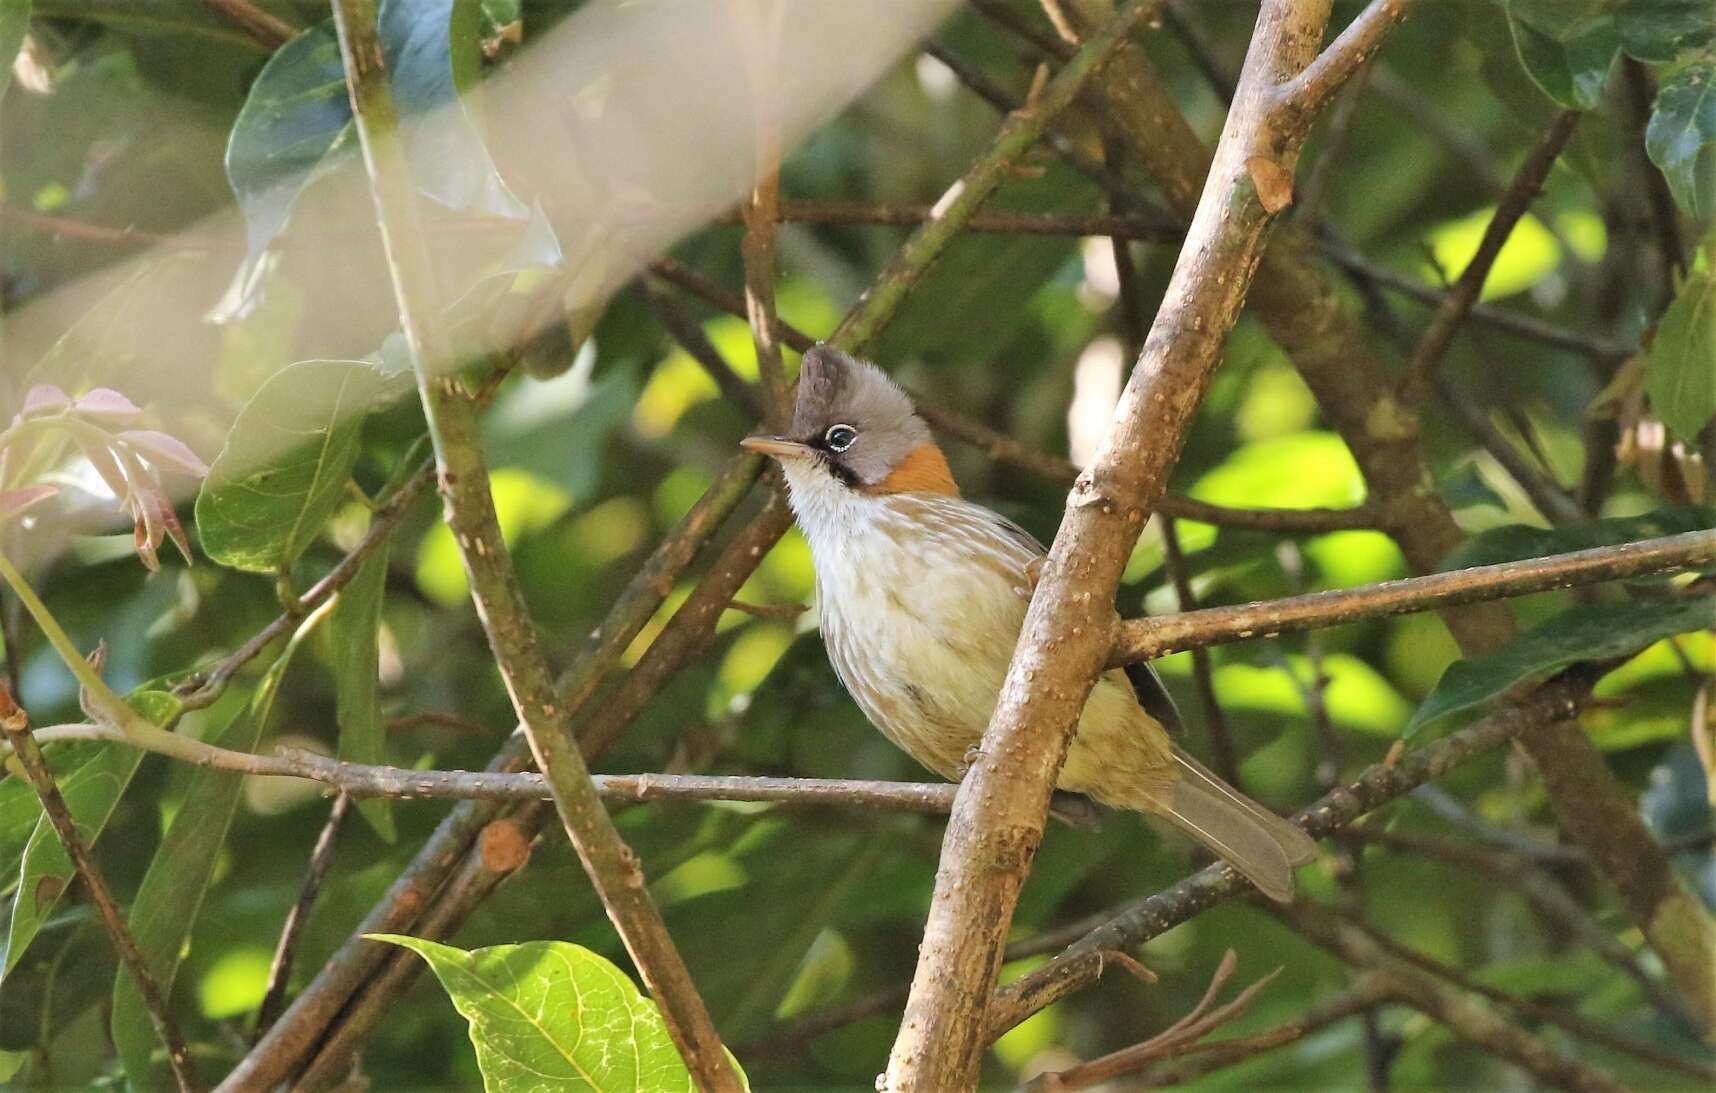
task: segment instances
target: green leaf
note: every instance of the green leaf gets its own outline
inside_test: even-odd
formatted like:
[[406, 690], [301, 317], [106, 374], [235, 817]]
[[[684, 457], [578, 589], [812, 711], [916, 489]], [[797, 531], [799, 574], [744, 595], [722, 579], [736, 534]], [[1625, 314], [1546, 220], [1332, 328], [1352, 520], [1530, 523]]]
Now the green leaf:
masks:
[[467, 112], [459, 104], [459, 95], [472, 89], [480, 74], [479, 10], [472, 0], [382, 0], [378, 20], [378, 31], [402, 120], [404, 136], [417, 185], [424, 194], [450, 208], [515, 219], [525, 218], [529, 212], [505, 186]]
[[[385, 761], [383, 728], [378, 699], [379, 653], [377, 640], [387, 572], [388, 550], [385, 545], [366, 558], [351, 581], [338, 595], [328, 626], [337, 691], [336, 717], [339, 728], [337, 757], [343, 761], [377, 765]], [[397, 836], [390, 801], [383, 798], [359, 800], [358, 810], [385, 841], [392, 843]]]
[[343, 140], [352, 117], [335, 28], [329, 19], [298, 34], [274, 53], [253, 82], [245, 102], [233, 124], [226, 153], [226, 174], [247, 223], [248, 252], [244, 280], [272, 239], [286, 226], [295, 198], [323, 172], [327, 153]]
[[1670, 506], [1637, 516], [1600, 519], [1586, 524], [1552, 528], [1540, 528], [1527, 525], [1505, 525], [1481, 532], [1453, 551], [1444, 560], [1440, 568], [1446, 571], [1507, 562], [1627, 543], [1716, 527], [1716, 508], [1693, 506]]
[[1623, 48], [1629, 56], [1648, 63], [1661, 63], [1674, 60], [1682, 51], [1701, 45], [1716, 35], [1716, 14], [1709, 0], [1625, 0], [1616, 14]]
[[1646, 600], [1579, 605], [1543, 622], [1487, 656], [1458, 661], [1451, 665], [1408, 723], [1404, 735], [1409, 738], [1443, 717], [1486, 703], [1524, 680], [1543, 677], [1575, 663], [1627, 655], [1667, 637], [1716, 624], [1716, 603], [1707, 598], [1688, 598], [1676, 601]]
[[[24, 954], [75, 878], [75, 871], [45, 814], [40, 817], [25, 847], [5, 941], [0, 950], [0, 985]], [[91, 757], [58, 781], [58, 787], [85, 841], [95, 845], [142, 759], [143, 752], [122, 743], [94, 744]], [[126, 702], [156, 724], [164, 724], [177, 712], [178, 700], [165, 690], [141, 689], [127, 696]]]
[[[243, 788], [244, 775], [202, 766], [190, 778], [182, 803], [152, 860], [126, 917], [135, 941], [163, 994], [169, 996], [184, 950], [210, 884]], [[113, 1040], [130, 1085], [137, 1089], [168, 1088], [172, 1083], [163, 1055], [155, 1058], [158, 1039], [149, 1013], [131, 975], [121, 969], [113, 981], [111, 1027]], [[246, 753], [255, 751], [285, 671], [306, 633], [324, 617], [318, 612], [308, 617], [259, 683], [249, 703], [210, 743]]]
[[[1645, 385], [1653, 410], [1679, 438], [1691, 442], [1716, 413], [1716, 271], [1706, 269], [1688, 276], [1661, 319], [1647, 359]], [[1716, 123], [1716, 96], [1711, 97], [1713, 123]]]
[[[237, 302], [222, 313], [240, 316], [249, 307], [256, 270], [270, 242], [286, 227], [296, 198], [330, 168], [330, 154], [349, 141], [351, 111], [333, 22], [328, 19], [300, 33], [276, 52], [256, 78], [231, 131], [226, 158], [227, 176], [247, 223], [248, 254], [237, 280]], [[421, 191], [449, 208], [522, 219], [528, 212], [502, 181], [480, 136], [463, 108], [443, 109], [474, 84], [481, 63], [476, 10], [465, 0], [385, 0], [379, 11], [378, 31], [403, 122], [403, 132], [417, 185]]]
[[1515, 46], [1524, 68], [1546, 95], [1565, 108], [1589, 110], [1598, 104], [1609, 70], [1621, 48], [1621, 32], [1614, 19], [1611, 0], [1507, 0], [1506, 6]]
[[410, 949], [427, 961], [461, 1014], [467, 1018], [487, 1091], [526, 1089], [588, 1090], [592, 1093], [692, 1090], [694, 1085], [657, 1009], [615, 965], [589, 950], [567, 942], [543, 941], [490, 947], [469, 951], [402, 935], [373, 934], [368, 937]]
[[245, 571], [273, 573], [297, 560], [344, 497], [344, 487], [358, 452], [363, 417], [406, 392], [412, 381], [408, 373], [387, 373], [363, 361], [315, 360], [290, 365], [264, 384], [237, 417], [198, 494], [195, 513], [203, 550], [216, 562]]
[[1700, 178], [1699, 161], [1704, 149], [1716, 140], [1716, 57], [1706, 56], [1680, 69], [1661, 85], [1646, 132], [1646, 149], [1650, 158], [1663, 172], [1677, 200], [1697, 218], [1706, 218], [1716, 211], [1716, 195], [1712, 191], [1708, 170]]
[[33, 0], [0, 0], [0, 64], [5, 67], [0, 69], [0, 98], [3, 98], [10, 82], [14, 61], [18, 54], [28, 29]]

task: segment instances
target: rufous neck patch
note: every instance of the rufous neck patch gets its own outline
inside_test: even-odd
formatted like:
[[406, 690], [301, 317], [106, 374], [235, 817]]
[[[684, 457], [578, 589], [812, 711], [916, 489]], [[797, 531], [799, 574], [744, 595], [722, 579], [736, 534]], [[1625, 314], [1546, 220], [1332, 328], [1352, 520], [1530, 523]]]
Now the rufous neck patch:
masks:
[[914, 449], [880, 482], [864, 488], [864, 492], [876, 494], [919, 493], [959, 496], [959, 490], [943, 453], [934, 442], [927, 442]]

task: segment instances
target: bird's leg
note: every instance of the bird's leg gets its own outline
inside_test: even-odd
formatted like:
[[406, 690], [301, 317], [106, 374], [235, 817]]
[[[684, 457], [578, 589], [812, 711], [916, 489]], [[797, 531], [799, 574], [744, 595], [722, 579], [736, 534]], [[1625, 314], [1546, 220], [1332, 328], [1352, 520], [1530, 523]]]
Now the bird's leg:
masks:
[[957, 781], [963, 780], [982, 753], [980, 742], [969, 746], [963, 754]]
[[1026, 564], [1024, 571], [1028, 584], [1030, 592], [1034, 595], [1047, 560], [1047, 555], [1034, 558]]

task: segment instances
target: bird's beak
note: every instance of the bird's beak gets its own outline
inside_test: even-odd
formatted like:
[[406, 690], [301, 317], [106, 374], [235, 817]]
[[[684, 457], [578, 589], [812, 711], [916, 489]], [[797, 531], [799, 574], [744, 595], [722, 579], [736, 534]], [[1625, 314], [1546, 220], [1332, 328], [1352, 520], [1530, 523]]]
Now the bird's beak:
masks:
[[782, 436], [757, 435], [745, 438], [739, 443], [745, 449], [779, 459], [803, 458], [811, 454], [814, 450], [808, 445]]

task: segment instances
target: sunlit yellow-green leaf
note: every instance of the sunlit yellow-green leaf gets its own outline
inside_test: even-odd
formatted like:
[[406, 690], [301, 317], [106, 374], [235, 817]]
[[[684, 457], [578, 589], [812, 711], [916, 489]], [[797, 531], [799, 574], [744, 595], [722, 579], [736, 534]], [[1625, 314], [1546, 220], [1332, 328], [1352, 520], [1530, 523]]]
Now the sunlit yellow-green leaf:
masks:
[[[510, 549], [521, 537], [547, 529], [571, 508], [574, 498], [553, 483], [519, 468], [502, 468], [492, 473], [491, 482], [497, 518], [505, 541]], [[458, 547], [445, 524], [435, 526], [423, 539], [418, 549], [415, 574], [419, 586], [426, 596], [445, 607], [456, 606], [467, 598], [468, 589]]]
[[[1561, 260], [1560, 246], [1551, 232], [1533, 216], [1527, 213], [1515, 226], [1494, 262], [1481, 294], [1482, 299], [1497, 299], [1523, 291], [1554, 270]], [[1495, 212], [1494, 207], [1479, 210], [1462, 218], [1444, 223], [1427, 231], [1426, 239], [1437, 268], [1451, 280], [1458, 277], [1475, 256], [1485, 231]], [[1436, 268], [1423, 270], [1423, 275], [1434, 284], [1440, 278]]]
[[224, 952], [202, 976], [197, 986], [197, 995], [200, 1009], [204, 1017], [211, 1020], [226, 1020], [254, 1012], [265, 994], [268, 974], [272, 963], [272, 951], [258, 946], [240, 946]]

